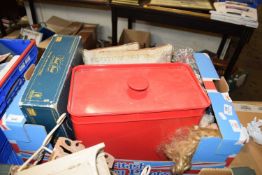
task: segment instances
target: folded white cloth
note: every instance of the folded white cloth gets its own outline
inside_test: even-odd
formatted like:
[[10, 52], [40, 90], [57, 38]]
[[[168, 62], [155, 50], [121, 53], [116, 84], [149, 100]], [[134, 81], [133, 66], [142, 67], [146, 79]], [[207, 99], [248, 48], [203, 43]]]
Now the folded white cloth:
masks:
[[167, 44], [162, 46], [137, 50], [116, 51], [91, 52], [91, 50], [89, 51], [84, 51], [83, 59], [85, 64], [128, 64], [149, 63], [163, 63], [170, 62], [171, 60], [172, 55], [173, 51], [173, 46], [169, 44]]

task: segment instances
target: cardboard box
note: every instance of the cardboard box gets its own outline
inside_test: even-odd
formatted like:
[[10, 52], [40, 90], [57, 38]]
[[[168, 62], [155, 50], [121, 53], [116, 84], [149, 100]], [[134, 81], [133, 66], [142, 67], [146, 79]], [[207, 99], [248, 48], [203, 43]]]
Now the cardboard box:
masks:
[[200, 175], [234, 175], [232, 170], [228, 168], [218, 169], [211, 169], [205, 168], [201, 170], [199, 174]]
[[72, 24], [72, 22], [68, 20], [63, 19], [56, 16], [53, 16], [49, 18], [46, 22], [46, 24], [47, 28], [48, 28], [54, 32], [57, 33], [62, 30], [68, 26]]
[[[261, 155], [262, 151], [262, 146], [256, 143], [250, 137], [250, 139], [249, 143], [245, 144], [245, 145], [241, 151], [235, 158], [232, 162], [230, 166], [231, 167], [249, 167], [255, 170], [257, 175], [258, 175], [262, 174], [262, 165], [261, 167], [262, 157]], [[236, 110], [239, 117], [239, 119], [242, 124], [242, 125], [246, 127], [248, 123], [250, 123], [254, 118], [255, 117], [258, 119], [262, 119], [262, 102], [239, 101], [235, 101], [234, 104]]]
[[226, 163], [230, 163], [235, 155], [238, 154], [246, 140], [241, 138], [241, 124], [239, 120], [231, 100], [228, 93], [229, 89], [227, 84], [224, 78], [219, 78], [211, 60], [207, 54], [198, 53], [194, 54], [197, 64], [207, 92], [212, 104], [212, 108], [216, 119], [216, 121], [219, 127], [222, 138], [203, 138], [199, 144], [194, 156], [193, 161], [196, 162], [204, 161], [205, 162], [222, 162], [229, 161]]
[[18, 105], [19, 101], [23, 94], [28, 84], [28, 81], [26, 81], [6, 111], [2, 119], [1, 118], [2, 123], [2, 127], [1, 127], [8, 140], [12, 145], [14, 149], [17, 154], [21, 159], [21, 160], [25, 160], [33, 154], [41, 145], [47, 134], [44, 126], [32, 124], [26, 124], [26, 119], [24, 115], [20, 109]]
[[[83, 47], [83, 48], [87, 49], [91, 49], [96, 48], [97, 34], [96, 29], [97, 31], [97, 25], [95, 24], [88, 24], [79, 22], [75, 22], [67, 20], [54, 16], [51, 17], [51, 18], [47, 20], [46, 24], [47, 28], [51, 30], [57, 34], [66, 35], [78, 35], [82, 37]], [[47, 47], [51, 40], [51, 37], [39, 43], [38, 48], [43, 49], [44, 49]]]
[[84, 23], [83, 28], [76, 34], [82, 37], [83, 47], [85, 49], [95, 49], [96, 47], [97, 37], [96, 28], [97, 30], [97, 25], [93, 24], [85, 24]]
[[37, 47], [39, 48], [39, 53], [42, 55], [45, 50], [49, 44], [52, 39], [52, 37], [49, 38], [39, 43]]
[[[10, 143], [11, 143], [14, 150], [21, 160], [25, 160], [31, 156], [41, 145], [47, 134], [44, 126], [39, 125], [27, 124], [26, 123], [26, 119], [24, 115], [18, 105], [19, 102], [22, 96], [23, 95], [28, 84], [32, 74], [35, 66], [33, 64], [27, 71], [24, 76], [26, 80], [17, 94], [10, 105], [5, 112], [2, 119], [1, 118], [0, 126], [6, 137]], [[48, 157], [46, 155], [45, 159], [46, 161]]]
[[[11, 143], [13, 148], [17, 154], [21, 159], [21, 160], [25, 160], [29, 157], [41, 146], [43, 141], [47, 135], [46, 131], [44, 126], [31, 124], [26, 124], [26, 119], [24, 115], [18, 105], [21, 98], [25, 91], [27, 86], [28, 86], [29, 80], [34, 69], [34, 65], [32, 65], [25, 74], [25, 78], [26, 80], [8, 108], [7, 109], [2, 118], [0, 124], [1, 122], [1, 128], [10, 143]], [[47, 157], [44, 158], [47, 159]]]
[[20, 30], [17, 30], [13, 31], [13, 32], [9, 34], [2, 38], [12, 39], [16, 39], [19, 38], [20, 34]]
[[[207, 92], [212, 104], [211, 105], [214, 112], [217, 123], [221, 133], [221, 137], [214, 137], [202, 138], [194, 155], [192, 159], [192, 166], [190, 170], [185, 172], [185, 174], [198, 174], [202, 168], [223, 168], [229, 165], [234, 158], [239, 152], [243, 146], [243, 144], [246, 140], [240, 138], [241, 125], [232, 103], [228, 94], [226, 81], [220, 79], [209, 57], [206, 54], [198, 53], [194, 54], [199, 70], [204, 82]], [[135, 175], [140, 174], [143, 169], [146, 165], [150, 165], [152, 169], [151, 172], [160, 175], [164, 175], [171, 174], [170, 168], [175, 164], [170, 161], [156, 161], [128, 160], [116, 159], [114, 166], [115, 172], [118, 174], [133, 174]]]
[[138, 42], [140, 46], [140, 48], [145, 48], [150, 47], [151, 41], [151, 33], [142, 31], [138, 31], [129, 29], [124, 29], [120, 37], [119, 44], [120, 45], [134, 42]]
[[[47, 132], [50, 132], [52, 128], [56, 125], [56, 121], [61, 114], [67, 111], [66, 109], [67, 105], [71, 72], [72, 67], [81, 63], [82, 63], [82, 48], [81, 37], [77, 36], [73, 36], [55, 35], [52, 39], [50, 43], [39, 62], [29, 83], [27, 87], [19, 105], [24, 113], [27, 117], [28, 123], [42, 125], [46, 127]], [[71, 125], [71, 122], [68, 118], [64, 123], [58, 130], [58, 136], [64, 136], [70, 138], [74, 138], [74, 136]]]

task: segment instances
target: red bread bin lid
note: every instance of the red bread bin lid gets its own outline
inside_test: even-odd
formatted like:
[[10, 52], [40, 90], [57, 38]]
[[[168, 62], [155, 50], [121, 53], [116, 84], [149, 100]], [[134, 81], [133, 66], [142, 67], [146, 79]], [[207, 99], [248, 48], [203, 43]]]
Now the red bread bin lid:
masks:
[[88, 66], [86, 65], [78, 66], [73, 69], [70, 92], [68, 104], [68, 112], [75, 117], [98, 117], [102, 115], [111, 115], [160, 112], [181, 110], [202, 109], [208, 107], [210, 103], [209, 99], [199, 83], [192, 70], [188, 65], [181, 63], [170, 63], [166, 64], [150, 64], [116, 65], [106, 65]]

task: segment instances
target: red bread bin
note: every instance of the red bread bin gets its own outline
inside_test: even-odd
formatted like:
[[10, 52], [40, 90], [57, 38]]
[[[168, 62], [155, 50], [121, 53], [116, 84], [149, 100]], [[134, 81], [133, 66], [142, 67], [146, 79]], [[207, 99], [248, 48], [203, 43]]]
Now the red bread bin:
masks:
[[192, 70], [188, 65], [180, 63], [168, 64], [107, 65], [89, 66], [78, 66], [73, 69], [70, 91], [68, 106], [68, 112], [70, 113], [75, 133], [77, 139], [82, 141], [87, 146], [91, 146], [101, 142], [106, 143], [106, 151], [119, 159], [152, 160], [164, 160], [162, 155], [159, 152], [159, 146], [174, 134], [175, 130], [181, 127], [194, 125], [198, 124], [207, 107], [210, 105], [209, 99], [201, 87]]

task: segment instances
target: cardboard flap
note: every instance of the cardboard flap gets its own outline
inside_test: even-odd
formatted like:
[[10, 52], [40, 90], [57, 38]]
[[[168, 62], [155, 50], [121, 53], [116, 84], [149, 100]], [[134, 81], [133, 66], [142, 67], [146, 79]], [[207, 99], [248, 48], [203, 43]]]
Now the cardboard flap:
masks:
[[70, 25], [71, 23], [72, 25], [72, 22], [67, 20], [65, 20], [61, 18], [54, 16], [52, 16], [52, 17], [48, 19], [46, 23], [47, 27], [56, 33], [62, 30], [66, 27]]
[[195, 59], [200, 72], [200, 74], [203, 80], [208, 80], [206, 79], [213, 80], [220, 80], [219, 75], [218, 75], [216, 70], [212, 62], [212, 61], [207, 54], [199, 53], [194, 53], [194, 57]]
[[208, 94], [212, 103], [212, 107], [214, 112], [217, 123], [220, 129], [222, 135], [224, 139], [229, 139], [233, 140], [238, 141], [240, 137], [241, 126], [235, 111], [231, 102], [230, 102], [226, 99], [224, 97], [221, 93], [217, 92], [208, 92]]
[[140, 46], [140, 48], [142, 48], [149, 47], [151, 42], [151, 34], [148, 32], [143, 31], [139, 31], [128, 29], [124, 29], [120, 37], [119, 44], [122, 45], [120, 44], [125, 44], [134, 42], [138, 42]]
[[237, 144], [239, 145], [237, 145], [234, 140], [230, 140], [222, 139], [216, 150], [216, 154], [225, 155], [232, 155], [236, 154], [241, 150], [242, 146], [242, 145]]
[[194, 56], [199, 69], [201, 75], [205, 85], [209, 83], [214, 83], [214, 89], [208, 90], [210, 89], [207, 89], [208, 95], [211, 101], [214, 113], [216, 120], [221, 132], [223, 139], [231, 140], [236, 142], [239, 140], [240, 136], [241, 129], [241, 125], [238, 118], [233, 106], [232, 101], [228, 95], [227, 94], [229, 88], [223, 76], [220, 80], [213, 65], [211, 60], [207, 54], [199, 53], [195, 53]]
[[75, 35], [80, 31], [83, 26], [83, 24], [79, 22], [72, 22], [70, 25], [61, 30], [57, 32], [57, 34], [68, 35]]
[[25, 80], [30, 80], [33, 73], [35, 69], [35, 64], [32, 64], [25, 73], [24, 76]]

